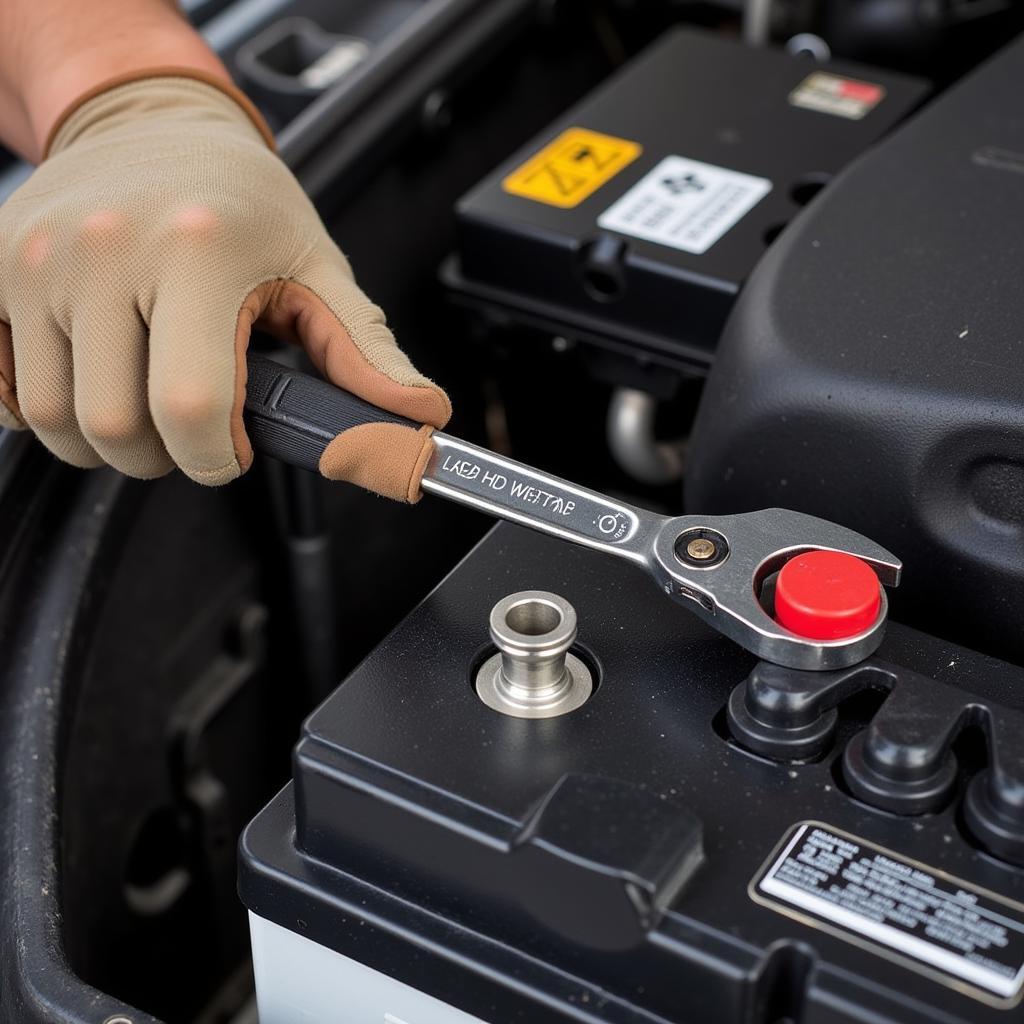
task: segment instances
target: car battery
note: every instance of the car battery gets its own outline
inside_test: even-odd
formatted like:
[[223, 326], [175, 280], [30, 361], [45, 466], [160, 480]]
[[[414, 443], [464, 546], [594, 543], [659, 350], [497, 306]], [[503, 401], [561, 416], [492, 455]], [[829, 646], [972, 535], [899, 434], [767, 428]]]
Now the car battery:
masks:
[[842, 62], [818, 64], [771, 49], [755, 49], [721, 35], [689, 29], [672, 30], [505, 163], [457, 203], [458, 249], [441, 274], [456, 301], [481, 309], [500, 322], [510, 321], [654, 363], [700, 371], [711, 362], [716, 341], [739, 289], [772, 240], [825, 183], [918, 105], [927, 94], [926, 82], [899, 74]]
[[[294, 756], [292, 781], [250, 825], [240, 843], [240, 893], [249, 910], [261, 1024], [470, 1024], [811, 1022], [992, 1022], [1020, 1019], [1024, 964], [1024, 671], [892, 623], [877, 654], [841, 672], [796, 671], [762, 663], [671, 601], [629, 564], [503, 523], [495, 528], [308, 720]], [[588, 680], [578, 701], [525, 714], [506, 714], [490, 699], [494, 650], [494, 614], [528, 646], [564, 626], [571, 606], [576, 628], [560, 634], [561, 651]]]

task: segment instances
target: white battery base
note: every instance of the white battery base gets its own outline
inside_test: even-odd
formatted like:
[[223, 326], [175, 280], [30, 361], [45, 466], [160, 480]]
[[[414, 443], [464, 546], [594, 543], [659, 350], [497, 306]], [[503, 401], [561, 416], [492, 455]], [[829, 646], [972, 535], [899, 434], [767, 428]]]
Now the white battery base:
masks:
[[259, 1024], [487, 1024], [485, 1022], [399, 981], [250, 912], [249, 917], [258, 1008]]

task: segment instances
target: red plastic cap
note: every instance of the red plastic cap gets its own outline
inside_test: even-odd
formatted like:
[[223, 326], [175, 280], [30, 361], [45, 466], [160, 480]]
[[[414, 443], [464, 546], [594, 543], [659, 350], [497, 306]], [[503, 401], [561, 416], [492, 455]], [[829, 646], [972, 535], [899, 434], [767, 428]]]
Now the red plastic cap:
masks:
[[783, 566], [777, 577], [775, 596], [775, 617], [779, 623], [798, 635], [812, 639], [831, 640], [853, 636], [869, 628], [877, 620], [881, 599], [881, 586], [875, 573], [869, 565], [859, 558], [845, 553], [819, 550], [795, 556]]

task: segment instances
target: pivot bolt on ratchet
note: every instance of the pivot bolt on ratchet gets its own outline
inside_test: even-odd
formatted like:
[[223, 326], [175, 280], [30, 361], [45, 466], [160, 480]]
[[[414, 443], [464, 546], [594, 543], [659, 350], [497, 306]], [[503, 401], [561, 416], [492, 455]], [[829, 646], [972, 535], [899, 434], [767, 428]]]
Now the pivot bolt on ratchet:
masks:
[[713, 541], [705, 538], [697, 538], [690, 541], [686, 546], [685, 550], [687, 555], [694, 560], [702, 561], [706, 561], [713, 558], [717, 551], [716, 546]]
[[723, 535], [714, 530], [703, 528], [697, 528], [682, 532], [676, 540], [674, 547], [676, 555], [680, 561], [687, 565], [699, 568], [711, 568], [724, 562], [729, 553], [728, 541]]
[[[802, 670], [831, 670], [849, 667], [874, 653], [883, 638], [889, 605], [880, 584], [897, 586], [902, 563], [883, 547], [856, 532], [810, 515], [782, 508], [733, 515], [665, 517], [604, 496], [440, 432], [433, 433], [434, 449], [422, 477], [422, 490], [568, 541], [628, 560], [649, 574], [669, 597], [687, 607], [715, 629], [766, 661]], [[249, 358], [245, 422], [257, 450], [314, 471], [325, 448], [340, 432], [360, 424], [382, 422], [419, 425], [375, 407], [330, 384], [254, 355]], [[820, 551], [834, 556], [795, 566], [783, 577], [780, 571], [791, 561]], [[766, 598], [781, 580], [783, 615]], [[865, 590], [865, 565], [872, 575]]]
[[476, 674], [476, 690], [482, 701], [493, 709], [515, 717], [528, 718], [555, 717], [575, 710], [587, 700], [593, 689], [592, 675], [586, 665], [569, 651], [577, 635], [577, 616], [572, 604], [556, 594], [540, 591], [525, 591], [510, 595], [497, 602], [490, 613], [490, 635], [499, 652], [487, 660]]

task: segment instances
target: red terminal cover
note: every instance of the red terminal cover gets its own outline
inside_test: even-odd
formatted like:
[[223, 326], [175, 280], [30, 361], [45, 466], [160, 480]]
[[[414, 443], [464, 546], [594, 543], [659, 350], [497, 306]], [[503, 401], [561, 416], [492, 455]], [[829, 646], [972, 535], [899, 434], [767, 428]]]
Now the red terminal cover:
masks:
[[775, 593], [775, 616], [777, 621], [791, 631], [809, 639], [832, 640], [853, 636], [869, 628], [877, 619], [881, 601], [881, 585], [873, 569], [860, 558], [841, 552], [818, 550], [794, 556], [779, 572]]

